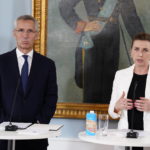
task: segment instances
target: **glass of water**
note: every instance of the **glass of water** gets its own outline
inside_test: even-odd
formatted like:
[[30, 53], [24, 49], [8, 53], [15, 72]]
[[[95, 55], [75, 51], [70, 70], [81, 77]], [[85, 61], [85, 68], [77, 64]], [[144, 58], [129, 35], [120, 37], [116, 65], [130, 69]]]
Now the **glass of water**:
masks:
[[97, 130], [97, 134], [100, 136], [107, 136], [108, 125], [109, 119], [109, 115], [107, 114], [99, 114], [98, 117], [98, 123], [97, 128], [98, 128]]

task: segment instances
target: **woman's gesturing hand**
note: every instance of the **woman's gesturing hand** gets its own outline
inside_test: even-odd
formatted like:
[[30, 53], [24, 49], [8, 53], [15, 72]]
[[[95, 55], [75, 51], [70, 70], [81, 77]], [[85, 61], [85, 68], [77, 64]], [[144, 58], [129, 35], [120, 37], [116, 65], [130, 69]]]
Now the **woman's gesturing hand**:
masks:
[[117, 102], [116, 103], [115, 108], [115, 112], [118, 112], [122, 110], [129, 110], [133, 108], [133, 104], [131, 99], [129, 99], [125, 98], [125, 92], [123, 92], [121, 96]]

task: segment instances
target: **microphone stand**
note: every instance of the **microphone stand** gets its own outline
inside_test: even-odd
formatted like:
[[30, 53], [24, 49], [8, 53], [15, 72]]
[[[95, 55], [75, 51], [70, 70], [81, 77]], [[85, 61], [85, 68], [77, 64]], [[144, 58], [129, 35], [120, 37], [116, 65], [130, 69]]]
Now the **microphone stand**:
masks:
[[[132, 117], [131, 124], [131, 128], [129, 132], [128, 131], [126, 137], [129, 138], [137, 138], [139, 134], [137, 133], [139, 132], [135, 132], [133, 129], [133, 125], [134, 111], [134, 107], [132, 110], [132, 114], [131, 119]], [[138, 83], [136, 81], [133, 93], [133, 105], [135, 101], [135, 94], [137, 87]]]
[[5, 126], [5, 131], [15, 131], [19, 128], [17, 127], [19, 126], [13, 125], [11, 121], [12, 121], [12, 117], [14, 112], [15, 102], [16, 104], [16, 99], [18, 91], [19, 86], [20, 84], [20, 80], [21, 80], [19, 76], [19, 79], [18, 79], [16, 88], [13, 100], [12, 109], [11, 108], [10, 120], [9, 118], [10, 122], [9, 120], [9, 125]]

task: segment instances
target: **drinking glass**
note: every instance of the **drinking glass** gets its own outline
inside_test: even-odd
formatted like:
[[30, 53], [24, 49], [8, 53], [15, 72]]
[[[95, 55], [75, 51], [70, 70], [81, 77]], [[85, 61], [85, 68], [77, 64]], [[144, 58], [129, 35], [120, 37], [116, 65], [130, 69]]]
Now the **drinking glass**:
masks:
[[108, 125], [109, 119], [109, 115], [107, 114], [99, 114], [98, 117], [98, 126], [97, 124], [98, 131], [97, 129], [97, 134], [101, 136], [107, 136]]

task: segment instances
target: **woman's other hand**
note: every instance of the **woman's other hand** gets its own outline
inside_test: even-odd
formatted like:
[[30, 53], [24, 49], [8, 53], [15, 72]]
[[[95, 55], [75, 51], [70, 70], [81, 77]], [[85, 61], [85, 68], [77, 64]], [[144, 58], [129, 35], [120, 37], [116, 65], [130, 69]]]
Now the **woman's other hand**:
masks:
[[148, 111], [146, 112], [150, 111], [150, 100], [144, 97], [140, 97], [140, 100], [135, 100], [134, 106], [135, 106], [138, 111], [144, 111], [142, 112], [146, 111]]

